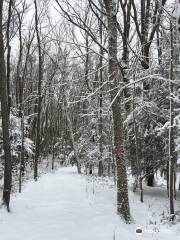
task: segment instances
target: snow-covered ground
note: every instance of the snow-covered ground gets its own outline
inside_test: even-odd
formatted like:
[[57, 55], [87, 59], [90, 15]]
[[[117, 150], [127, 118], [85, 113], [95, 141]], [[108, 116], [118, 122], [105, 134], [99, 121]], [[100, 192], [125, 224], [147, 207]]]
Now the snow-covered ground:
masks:
[[[134, 223], [126, 225], [116, 213], [116, 199], [115, 188], [109, 180], [105, 178], [102, 180], [91, 177], [80, 176], [76, 174], [76, 168], [61, 168], [55, 172], [46, 174], [40, 178], [37, 183], [32, 181], [28, 183], [21, 194], [17, 194], [12, 197], [11, 206], [11, 213], [7, 213], [5, 209], [0, 209], [0, 240], [127, 240], [146, 239], [169, 240], [173, 239], [180, 240], [180, 224], [171, 225], [166, 223], [165, 225], [160, 221], [163, 217], [163, 211], [168, 211], [168, 200], [165, 196], [165, 190], [159, 187], [145, 189], [144, 203], [143, 204], [138, 201], [139, 195], [130, 191], [131, 211], [134, 219]], [[135, 233], [136, 226], [144, 228], [144, 234], [138, 237]], [[176, 201], [176, 208], [180, 208], [180, 202]]]

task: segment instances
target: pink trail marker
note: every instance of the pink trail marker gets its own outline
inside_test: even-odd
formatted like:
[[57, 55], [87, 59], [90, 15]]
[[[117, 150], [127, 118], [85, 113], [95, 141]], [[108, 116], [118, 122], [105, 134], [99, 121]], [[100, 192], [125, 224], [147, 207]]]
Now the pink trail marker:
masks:
[[124, 154], [124, 150], [121, 148], [116, 148], [115, 152], [117, 157], [122, 157]]

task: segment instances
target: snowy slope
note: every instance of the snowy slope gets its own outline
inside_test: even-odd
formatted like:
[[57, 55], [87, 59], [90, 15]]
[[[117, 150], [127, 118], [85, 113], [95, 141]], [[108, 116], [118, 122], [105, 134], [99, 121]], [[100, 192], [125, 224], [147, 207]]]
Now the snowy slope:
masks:
[[[137, 200], [138, 195], [130, 192], [132, 212], [135, 221], [132, 225], [127, 225], [120, 220], [119, 216], [116, 215], [116, 210], [115, 201], [116, 203], [115, 189], [107, 184], [101, 184], [97, 181], [76, 174], [76, 169], [72, 168], [62, 168], [56, 172], [47, 174], [40, 178], [37, 183], [29, 182], [21, 194], [14, 195], [11, 204], [12, 211], [9, 215], [4, 209], [0, 209], [0, 240], [125, 240], [148, 239], [156, 239], [169, 240], [173, 239], [180, 240], [180, 225], [178, 224], [173, 226], [159, 225], [158, 221], [161, 211], [167, 203], [165, 200], [155, 207], [155, 203], [159, 197], [159, 193], [156, 199], [157, 191], [154, 190], [153, 197], [148, 195], [148, 188], [146, 191], [145, 199], [146, 203], [142, 204]], [[148, 227], [143, 236], [136, 236], [135, 231], [137, 226]], [[151, 232], [156, 227], [160, 232], [152, 234]], [[152, 206], [149, 205], [151, 202]]]

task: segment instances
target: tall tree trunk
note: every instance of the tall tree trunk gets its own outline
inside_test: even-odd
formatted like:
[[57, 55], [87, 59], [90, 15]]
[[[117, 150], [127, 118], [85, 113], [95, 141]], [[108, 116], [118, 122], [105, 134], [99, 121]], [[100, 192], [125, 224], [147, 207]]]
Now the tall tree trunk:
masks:
[[38, 80], [38, 99], [37, 114], [36, 131], [36, 144], [35, 151], [34, 168], [34, 180], [37, 181], [38, 173], [38, 161], [40, 153], [40, 124], [41, 106], [41, 98], [42, 100], [41, 93], [41, 87], [43, 75], [42, 64], [43, 64], [42, 61], [41, 44], [40, 36], [39, 32], [38, 21], [38, 13], [37, 4], [36, 0], [34, 0], [35, 10], [35, 26], [37, 39], [38, 45], [38, 51], [39, 63]]
[[167, 195], [169, 198], [169, 158], [166, 165], [166, 171], [167, 175], [166, 173], [167, 182], [166, 180], [167, 184]]
[[[123, 218], [126, 222], [130, 222], [130, 214], [128, 194], [127, 180], [127, 176], [124, 156], [123, 155], [123, 125], [122, 112], [121, 108], [120, 99], [116, 97], [117, 91], [112, 89], [111, 95], [111, 99], [113, 100], [112, 108], [114, 128], [114, 142], [116, 153], [117, 178], [117, 211]], [[108, 18], [109, 48], [109, 80], [111, 83], [111, 88], [113, 89], [117, 85], [117, 81], [119, 77], [118, 69], [117, 54], [117, 32], [116, 5], [116, 1], [110, 0], [104, 0], [107, 16], [108, 14]]]
[[18, 24], [19, 41], [19, 55], [17, 64], [16, 77], [15, 82], [16, 80], [16, 104], [18, 108], [19, 106], [19, 115], [21, 115], [21, 107], [22, 93], [22, 81], [20, 72], [22, 67], [23, 48], [22, 31], [22, 18], [21, 14], [17, 8], [16, 11], [18, 18]]
[[[128, 79], [127, 74], [129, 67], [129, 46], [128, 48], [129, 40], [130, 27], [131, 19], [131, 7], [132, 5], [131, 0], [128, 0], [124, 2], [124, 5], [122, 0], [119, 1], [122, 9], [123, 17], [123, 30], [119, 31], [124, 33], [122, 35], [123, 46], [122, 59], [124, 64], [123, 73], [123, 82], [126, 84], [130, 83], [129, 82], [129, 77]], [[131, 103], [130, 99], [131, 97], [131, 93], [130, 89], [126, 88], [124, 89], [125, 105], [126, 115], [128, 115], [130, 113], [131, 109]], [[119, 24], [119, 28], [121, 28], [120, 26]]]
[[[102, 143], [103, 137], [103, 121], [102, 116], [103, 98], [102, 89], [100, 89], [99, 100], [99, 154], [98, 171], [98, 176], [102, 176], [103, 174], [103, 160], [102, 162], [103, 154], [103, 141]], [[100, 61], [99, 68], [100, 66], [99, 82], [100, 87], [103, 83], [103, 71], [102, 67], [103, 61], [103, 49], [101, 46], [100, 51]], [[103, 44], [103, 28], [102, 21], [100, 21], [100, 29], [99, 29], [101, 45]], [[103, 14], [101, 14], [101, 19], [103, 18]]]
[[11, 190], [11, 155], [10, 140], [9, 131], [10, 127], [9, 120], [8, 107], [7, 82], [5, 65], [4, 52], [4, 44], [3, 40], [2, 23], [2, 22], [3, 0], [1, 0], [0, 3], [0, 90], [1, 110], [2, 119], [3, 139], [3, 144], [5, 156], [4, 173], [4, 179], [3, 198], [3, 202], [6, 206], [8, 211], [9, 211], [10, 196]]
[[13, 0], [10, 0], [9, 3], [8, 14], [7, 29], [6, 37], [7, 39], [7, 88], [8, 102], [9, 112], [10, 110], [11, 103], [10, 100], [10, 74], [11, 70], [10, 65], [10, 56], [11, 52], [10, 39], [10, 27], [12, 12], [12, 8]]
[[[55, 132], [53, 128], [53, 134], [54, 134], [52, 142], [52, 160], [51, 169], [54, 170], [55, 154]], [[53, 127], [54, 129], [54, 126]]]
[[[172, 97], [173, 95], [173, 85], [170, 80], [169, 84], [170, 94], [170, 118], [169, 137], [169, 192], [170, 210], [171, 220], [174, 220], [174, 172], [175, 158], [175, 154], [174, 135], [174, 126], [173, 128], [174, 120], [174, 105]], [[170, 71], [169, 78], [171, 81], [174, 77], [173, 70], [173, 58], [174, 54], [173, 37], [173, 27], [171, 22], [170, 25], [171, 43], [170, 62]]]
[[[133, 124], [135, 139], [136, 155], [136, 161], [135, 165], [136, 171], [135, 169], [136, 177], [134, 185], [134, 191], [135, 191], [138, 185], [138, 181], [139, 179], [140, 195], [140, 201], [143, 202], [143, 179], [141, 175], [142, 175], [141, 164], [141, 159], [138, 148], [139, 144], [138, 143], [138, 129], [136, 121], [135, 112], [135, 85], [134, 83], [133, 95], [132, 105], [133, 107], [132, 109], [133, 113]], [[134, 81], [135, 83], [135, 74], [134, 76]]]
[[[21, 110], [22, 115], [21, 116], [21, 147], [20, 162], [19, 178], [19, 193], [21, 193], [22, 185], [22, 178], [24, 175], [25, 167], [24, 154], [25, 156], [24, 141], [24, 111], [25, 110]], [[22, 109], [22, 107], [20, 108]]]
[[[21, 149], [20, 160], [19, 179], [19, 192], [21, 192], [22, 184], [22, 177], [24, 174], [24, 167], [25, 169], [24, 160], [24, 106], [23, 102], [24, 88], [24, 79], [21, 75], [20, 71], [22, 70], [22, 65], [23, 51], [22, 32], [22, 18], [21, 14], [17, 8], [16, 11], [17, 12], [19, 27], [18, 25], [19, 41], [19, 56], [17, 66], [16, 77], [17, 89], [16, 89], [18, 102], [17, 102], [19, 109], [19, 116], [21, 119]], [[22, 14], [23, 16], [23, 13]]]

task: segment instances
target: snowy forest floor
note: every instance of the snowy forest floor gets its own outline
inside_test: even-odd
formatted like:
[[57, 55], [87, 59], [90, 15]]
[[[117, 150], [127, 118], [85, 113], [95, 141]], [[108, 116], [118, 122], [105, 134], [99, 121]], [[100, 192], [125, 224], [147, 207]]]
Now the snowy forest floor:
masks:
[[[0, 209], [0, 239], [3, 240], [92, 240], [128, 240], [145, 239], [168, 240], [175, 239], [180, 240], [180, 223], [170, 224], [165, 219], [169, 206], [165, 188], [159, 187], [150, 188], [146, 187], [144, 193], [144, 203], [140, 203], [139, 198], [139, 193], [133, 193], [130, 189], [129, 194], [131, 207], [131, 211], [134, 221], [132, 224], [126, 225], [116, 213], [116, 190], [113, 182], [106, 178], [100, 178], [80, 176], [76, 173], [76, 168], [69, 167], [60, 169], [55, 172], [46, 174], [41, 177], [38, 182], [31, 181], [27, 183], [21, 194], [13, 194], [11, 202], [11, 212], [8, 214], [4, 208]], [[141, 226], [144, 230], [143, 236], [136, 236], [135, 229]], [[176, 201], [176, 209], [180, 209], [180, 201]]]

